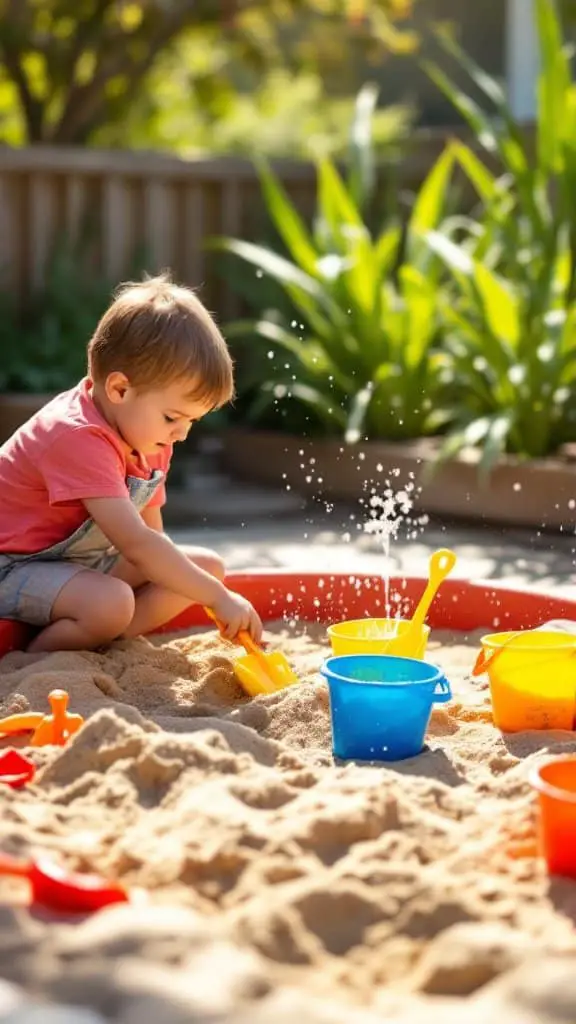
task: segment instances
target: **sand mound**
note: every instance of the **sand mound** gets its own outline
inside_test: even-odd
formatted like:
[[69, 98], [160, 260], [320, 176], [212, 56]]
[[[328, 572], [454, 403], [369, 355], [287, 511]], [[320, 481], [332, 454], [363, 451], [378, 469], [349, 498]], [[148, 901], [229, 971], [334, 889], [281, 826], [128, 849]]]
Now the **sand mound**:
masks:
[[[466, 1001], [466, 1020], [493, 1018], [511, 1024], [569, 1020], [542, 1009], [552, 991], [558, 1013], [561, 999], [550, 979], [574, 972], [576, 889], [571, 883], [550, 882], [535, 857], [511, 857], [512, 843], [534, 835], [526, 765], [541, 749], [576, 750], [573, 734], [532, 734], [503, 738], [490, 724], [484, 688], [466, 679], [474, 658], [472, 640], [438, 646], [432, 655], [446, 667], [456, 694], [454, 702], [433, 712], [428, 749], [417, 759], [386, 767], [332, 764], [327, 692], [316, 671], [323, 652], [315, 629], [296, 637], [277, 627], [274, 640], [289, 656], [303, 680], [301, 686], [249, 702], [234, 679], [228, 648], [210, 634], [172, 639], [160, 647], [145, 640], [117, 644], [107, 653], [62, 653], [39, 658], [16, 652], [0, 661], [0, 714], [43, 706], [55, 685], [69, 689], [72, 709], [87, 716], [87, 724], [66, 748], [32, 753], [41, 768], [35, 784], [22, 792], [0, 788], [1, 848], [16, 853], [47, 851], [70, 866], [119, 878], [141, 894], [135, 907], [115, 907], [83, 923], [55, 921], [19, 908], [20, 891], [3, 883], [5, 906], [0, 917], [0, 974], [35, 997], [92, 1007], [103, 1019], [125, 1022], [243, 1021], [415, 1021], [423, 1016], [450, 1022]], [[537, 992], [530, 966], [535, 955], [551, 958]]]

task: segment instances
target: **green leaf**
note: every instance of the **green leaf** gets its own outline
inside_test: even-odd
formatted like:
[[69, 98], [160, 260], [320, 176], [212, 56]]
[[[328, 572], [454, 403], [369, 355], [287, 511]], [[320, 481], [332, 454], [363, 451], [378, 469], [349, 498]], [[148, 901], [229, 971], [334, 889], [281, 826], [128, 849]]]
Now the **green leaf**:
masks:
[[475, 261], [474, 266], [474, 279], [482, 298], [488, 326], [494, 335], [513, 349], [517, 346], [520, 336], [520, 327], [519, 306], [517, 298], [512, 292], [509, 286], [483, 263]]
[[562, 224], [558, 230], [556, 254], [553, 263], [551, 275], [551, 292], [550, 301], [554, 304], [570, 305], [569, 289], [572, 281], [573, 265], [573, 256], [570, 244], [570, 233], [568, 224]]
[[477, 447], [486, 436], [492, 423], [492, 416], [480, 416], [468, 422], [464, 428], [456, 428], [448, 434], [446, 441], [442, 445], [439, 454], [439, 460], [443, 462], [452, 458], [467, 448]]
[[[269, 320], [260, 319], [252, 322], [252, 331], [263, 339], [276, 344], [295, 357], [301, 365], [307, 372], [316, 376], [324, 376], [331, 375], [334, 380], [345, 392], [349, 392], [354, 386], [353, 379], [341, 373], [339, 366], [330, 357], [327, 349], [317, 339], [302, 339], [297, 337], [281, 325]], [[226, 335], [230, 336], [230, 331], [228, 327]]]
[[280, 282], [294, 285], [318, 301], [324, 302], [325, 294], [321, 284], [295, 264], [266, 247], [249, 242], [236, 239], [221, 238], [213, 240], [212, 246], [240, 257], [263, 271]]
[[452, 34], [439, 30], [435, 34], [443, 49], [455, 58], [481, 92], [499, 109], [503, 108], [506, 104], [506, 96], [504, 90], [499, 82], [481, 68], [459, 44]]
[[498, 147], [496, 135], [492, 123], [480, 106], [467, 95], [463, 90], [459, 89], [437, 65], [429, 61], [423, 61], [421, 65], [440, 90], [451, 102], [475, 133], [480, 145], [490, 152], [496, 152]]
[[345, 236], [347, 230], [353, 229], [366, 235], [367, 230], [360, 212], [333, 163], [326, 159], [320, 162], [318, 166], [318, 197], [320, 213], [330, 228], [333, 238], [340, 239]]
[[424, 233], [432, 229], [438, 224], [445, 205], [447, 190], [454, 164], [455, 149], [453, 145], [448, 145], [437, 160], [420, 188], [415, 202], [410, 220], [410, 228], [413, 232]]
[[566, 359], [572, 360], [576, 352], [576, 302], [569, 307], [564, 324], [560, 342], [560, 355]]
[[376, 271], [380, 278], [387, 276], [393, 270], [396, 265], [402, 240], [402, 229], [400, 225], [392, 225], [386, 227], [376, 241], [373, 251]]
[[400, 284], [405, 303], [405, 322], [403, 353], [403, 364], [409, 373], [414, 371], [429, 352], [436, 339], [436, 317], [437, 301], [436, 290], [429, 285], [426, 277], [414, 267], [405, 264], [400, 270], [399, 275]]
[[259, 171], [262, 186], [267, 207], [281, 236], [295, 261], [306, 273], [315, 276], [316, 268], [319, 254], [313, 244], [309, 233], [297, 210], [276, 178], [265, 163], [261, 163]]
[[468, 146], [460, 142], [454, 142], [452, 146], [454, 156], [474, 186], [481, 199], [485, 202], [489, 202], [494, 198], [497, 188], [497, 180], [476, 155]]
[[426, 233], [426, 241], [434, 252], [440, 257], [456, 276], [463, 277], [461, 276], [471, 277], [474, 267], [474, 262], [464, 249], [455, 243], [440, 231], [431, 231]]
[[277, 281], [284, 287], [291, 290], [291, 294], [295, 295], [304, 311], [310, 308], [310, 304], [305, 301], [309, 298], [338, 320], [344, 319], [341, 312], [332, 300], [323, 285], [293, 263], [264, 246], [240, 240], [223, 238], [212, 240], [212, 246], [240, 257]]
[[562, 140], [566, 128], [565, 117], [566, 97], [571, 81], [570, 67], [564, 53], [561, 27], [555, 8], [555, 4], [549, 0], [535, 0], [535, 11], [537, 20], [541, 62], [541, 71], [538, 82], [538, 146], [539, 162], [542, 167], [559, 173], [562, 169]]
[[353, 396], [347, 422], [345, 434], [345, 441], [351, 444], [356, 443], [361, 439], [364, 428], [367, 412], [374, 393], [374, 383], [370, 382]]
[[486, 433], [482, 447], [482, 454], [479, 466], [480, 477], [486, 479], [496, 463], [505, 451], [508, 437], [513, 424], [514, 412], [506, 412], [499, 415], [494, 416]]

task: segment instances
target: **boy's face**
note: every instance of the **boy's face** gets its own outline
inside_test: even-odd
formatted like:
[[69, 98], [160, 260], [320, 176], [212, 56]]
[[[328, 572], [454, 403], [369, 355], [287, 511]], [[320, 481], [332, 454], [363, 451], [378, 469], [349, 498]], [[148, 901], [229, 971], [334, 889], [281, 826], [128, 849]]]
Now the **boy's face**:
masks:
[[121, 435], [130, 448], [144, 454], [152, 454], [159, 451], [164, 447], [185, 440], [192, 425], [212, 410], [213, 406], [187, 397], [193, 389], [193, 381], [178, 381], [161, 388], [141, 391], [132, 388], [128, 382], [123, 386], [117, 382], [110, 387], [111, 381], [109, 377], [107, 392], [113, 401], [116, 426]]

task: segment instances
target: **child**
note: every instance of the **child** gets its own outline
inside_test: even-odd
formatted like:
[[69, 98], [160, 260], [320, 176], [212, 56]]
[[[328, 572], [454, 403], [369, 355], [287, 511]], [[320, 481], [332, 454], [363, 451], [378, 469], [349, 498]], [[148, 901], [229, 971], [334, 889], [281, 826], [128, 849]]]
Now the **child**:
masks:
[[180, 551], [163, 532], [161, 508], [165, 501], [165, 480], [175, 442], [185, 440], [192, 424], [233, 397], [233, 365], [225, 343], [210, 315], [193, 292], [162, 276], [122, 287], [88, 344], [88, 375], [77, 386], [55, 398], [22, 427], [0, 449], [0, 616], [43, 627], [29, 647], [30, 652], [95, 648], [120, 636], [133, 637], [161, 626], [194, 602], [210, 608], [229, 639], [245, 628], [258, 642], [263, 625], [250, 602], [223, 586], [224, 566], [218, 554], [202, 548]]

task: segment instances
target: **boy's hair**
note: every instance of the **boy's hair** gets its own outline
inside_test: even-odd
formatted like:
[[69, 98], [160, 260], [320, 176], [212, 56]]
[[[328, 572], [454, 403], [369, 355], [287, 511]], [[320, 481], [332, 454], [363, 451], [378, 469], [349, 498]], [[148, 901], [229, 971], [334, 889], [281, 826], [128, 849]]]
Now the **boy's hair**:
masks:
[[167, 273], [135, 283], [131, 282], [120, 286], [111, 305], [101, 319], [88, 345], [88, 373], [95, 382], [104, 382], [111, 372], [123, 372], [134, 387], [143, 389], [161, 387], [174, 381], [190, 379], [190, 399], [211, 403], [213, 408], [219, 408], [234, 397], [233, 363], [225, 341], [210, 314], [192, 290], [175, 284]]

